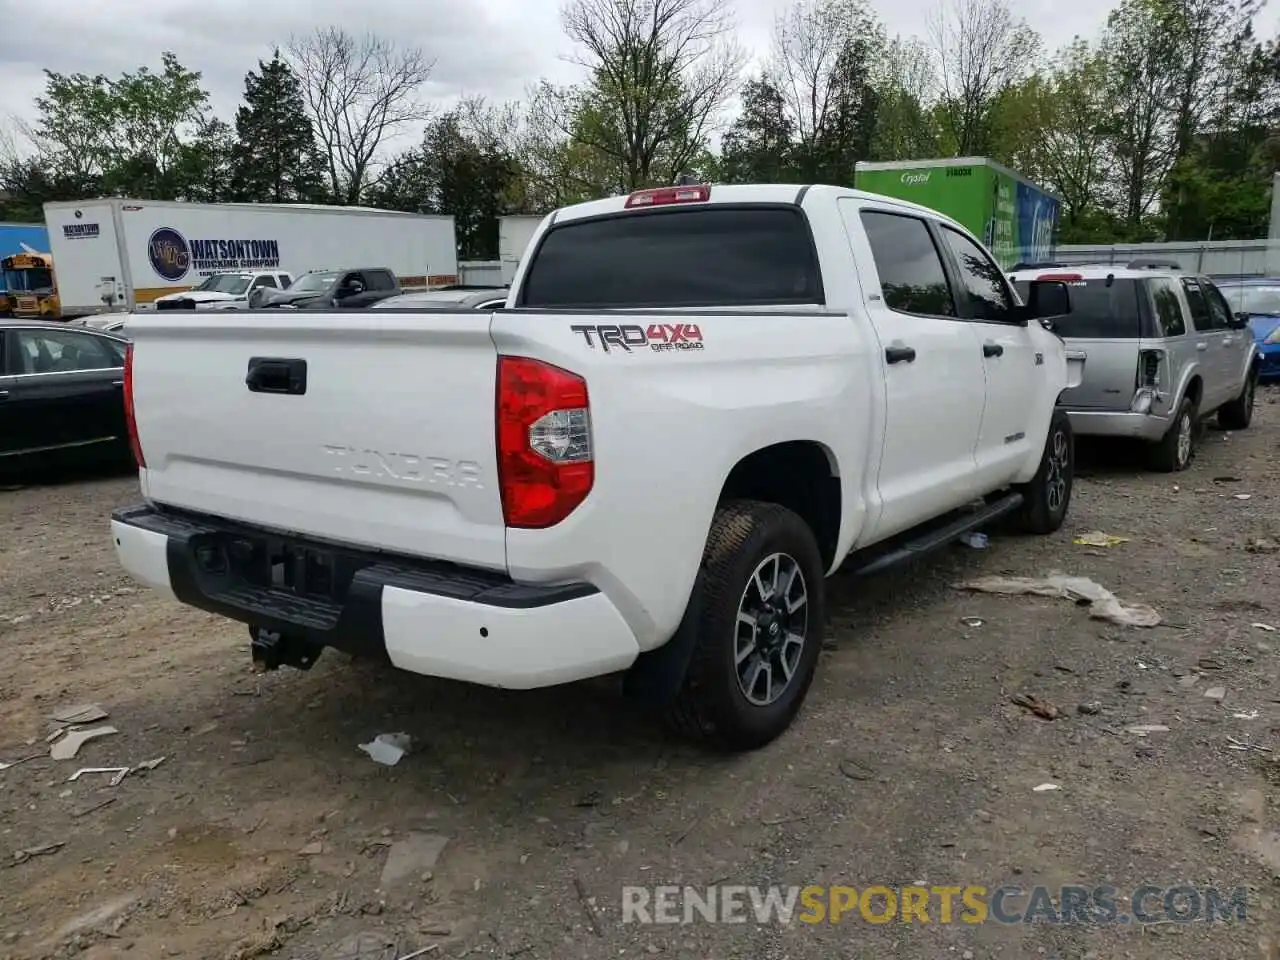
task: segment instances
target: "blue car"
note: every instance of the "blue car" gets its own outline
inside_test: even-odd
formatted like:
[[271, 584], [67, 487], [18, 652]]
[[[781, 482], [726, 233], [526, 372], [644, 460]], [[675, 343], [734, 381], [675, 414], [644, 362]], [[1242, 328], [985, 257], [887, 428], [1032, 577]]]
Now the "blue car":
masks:
[[1249, 323], [1261, 355], [1260, 380], [1280, 380], [1280, 278], [1253, 278], [1217, 279], [1216, 284], [1234, 312], [1248, 314]]

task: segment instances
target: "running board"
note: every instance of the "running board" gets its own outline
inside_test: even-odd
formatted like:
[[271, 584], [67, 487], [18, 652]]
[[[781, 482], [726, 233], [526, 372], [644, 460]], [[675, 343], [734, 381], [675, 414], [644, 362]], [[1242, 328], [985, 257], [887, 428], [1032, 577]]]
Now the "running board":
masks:
[[986, 525], [1018, 509], [1024, 502], [1023, 493], [1010, 492], [999, 499], [972, 512], [965, 513], [940, 527], [933, 528], [887, 551], [868, 558], [864, 565], [851, 567], [848, 572], [855, 577], [871, 576], [911, 561], [923, 555], [943, 547], [965, 534]]

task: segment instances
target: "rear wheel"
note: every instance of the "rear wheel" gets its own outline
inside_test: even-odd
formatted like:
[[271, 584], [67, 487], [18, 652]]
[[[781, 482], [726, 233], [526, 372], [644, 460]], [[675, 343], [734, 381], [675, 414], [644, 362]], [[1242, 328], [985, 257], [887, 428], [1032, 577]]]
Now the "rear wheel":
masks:
[[1184, 397], [1166, 435], [1151, 448], [1151, 462], [1153, 469], [1162, 472], [1178, 472], [1186, 469], [1194, 457], [1195, 449], [1195, 431], [1197, 416], [1197, 405], [1189, 398]]
[[1021, 532], [1033, 534], [1047, 534], [1057, 531], [1065, 520], [1073, 488], [1075, 456], [1073, 431], [1067, 413], [1059, 409], [1054, 411], [1038, 471], [1030, 482], [1018, 488], [1024, 497], [1024, 502], [1018, 513], [1013, 515], [1013, 525]]
[[1224, 430], [1243, 430], [1250, 426], [1254, 408], [1257, 379], [1257, 369], [1252, 367], [1247, 376], [1246, 381], [1239, 396], [1219, 409], [1217, 416], [1219, 424]]
[[809, 526], [793, 512], [776, 504], [745, 500], [730, 502], [717, 511], [705, 549], [694, 594], [681, 630], [695, 630], [693, 656], [668, 719], [683, 734], [720, 750], [754, 750], [772, 741], [788, 728], [801, 707], [815, 674], [823, 633], [825, 572], [817, 542]]

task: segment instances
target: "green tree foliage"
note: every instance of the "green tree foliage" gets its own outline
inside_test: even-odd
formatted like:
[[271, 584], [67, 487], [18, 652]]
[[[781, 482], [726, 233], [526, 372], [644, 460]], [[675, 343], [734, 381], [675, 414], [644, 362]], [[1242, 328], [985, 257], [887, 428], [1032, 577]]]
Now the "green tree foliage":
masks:
[[237, 200], [279, 203], [320, 201], [325, 196], [324, 163], [317, 150], [312, 122], [306, 111], [301, 82], [277, 50], [271, 61], [259, 62], [257, 71], [250, 71], [245, 78], [244, 99], [235, 116], [235, 142], [231, 152], [234, 185], [230, 192]]

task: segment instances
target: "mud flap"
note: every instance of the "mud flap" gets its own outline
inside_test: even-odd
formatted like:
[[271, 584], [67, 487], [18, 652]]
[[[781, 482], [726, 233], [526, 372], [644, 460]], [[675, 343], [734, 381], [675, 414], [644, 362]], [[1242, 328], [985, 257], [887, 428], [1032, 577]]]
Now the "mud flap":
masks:
[[654, 706], [665, 706], [675, 699], [681, 688], [696, 645], [697, 625], [701, 622], [704, 575], [701, 566], [686, 611], [673, 637], [664, 645], [641, 654], [623, 676], [623, 691], [626, 696]]

